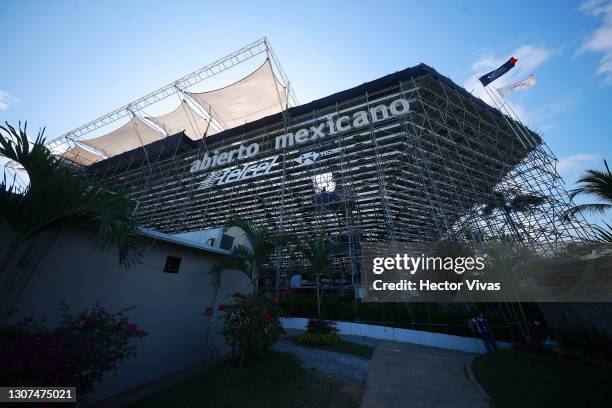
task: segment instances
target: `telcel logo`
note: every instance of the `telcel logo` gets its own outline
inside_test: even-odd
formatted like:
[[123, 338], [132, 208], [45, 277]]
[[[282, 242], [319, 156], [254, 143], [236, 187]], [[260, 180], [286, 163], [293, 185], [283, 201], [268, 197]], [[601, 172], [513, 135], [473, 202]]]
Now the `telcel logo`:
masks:
[[205, 180], [200, 183], [198, 189], [204, 189], [209, 188], [215, 185], [219, 186], [253, 178], [256, 177], [268, 174], [277, 163], [279, 155], [276, 155], [267, 160], [259, 162], [247, 164], [240, 168], [235, 167], [226, 169], [222, 171], [214, 171], [208, 174]]

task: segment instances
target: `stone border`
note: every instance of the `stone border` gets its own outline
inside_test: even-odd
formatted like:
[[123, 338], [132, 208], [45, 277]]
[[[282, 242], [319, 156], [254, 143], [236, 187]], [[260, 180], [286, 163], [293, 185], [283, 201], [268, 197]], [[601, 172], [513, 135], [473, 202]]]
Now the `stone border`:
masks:
[[487, 399], [490, 403], [493, 406], [491, 397], [489, 395], [476, 378], [473, 371], [472, 364], [477, 357], [477, 356], [473, 358], [467, 363], [466, 362], [465, 369], [466, 375], [468, 378], [476, 387], [485, 399]]

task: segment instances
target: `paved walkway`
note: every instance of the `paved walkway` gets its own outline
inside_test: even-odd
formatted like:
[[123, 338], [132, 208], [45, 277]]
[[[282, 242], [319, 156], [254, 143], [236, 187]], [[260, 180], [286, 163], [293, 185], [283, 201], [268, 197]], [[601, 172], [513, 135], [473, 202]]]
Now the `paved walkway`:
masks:
[[309, 368], [313, 368], [355, 386], [364, 387], [368, 370], [368, 360], [353, 355], [311, 348], [307, 348], [299, 346], [288, 340], [280, 340], [272, 347], [276, 351], [290, 353], [304, 361]]
[[468, 379], [464, 367], [475, 355], [467, 353], [404, 343], [383, 341], [374, 353], [369, 368], [366, 388], [360, 408], [413, 408], [466, 407], [483, 408], [491, 406], [480, 389]]

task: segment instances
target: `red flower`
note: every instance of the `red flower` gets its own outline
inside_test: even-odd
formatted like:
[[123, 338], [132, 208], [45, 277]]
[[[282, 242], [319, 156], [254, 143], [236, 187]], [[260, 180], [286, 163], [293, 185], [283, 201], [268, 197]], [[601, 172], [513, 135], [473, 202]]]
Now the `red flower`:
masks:
[[277, 305], [279, 304], [279, 300], [277, 298], [273, 298], [271, 302], [273, 305]]
[[228, 307], [228, 305], [226, 304], [220, 304], [218, 308], [219, 311], [225, 311]]
[[212, 316], [213, 314], [213, 308], [212, 306], [208, 306], [204, 312], [203, 314], [206, 316]]

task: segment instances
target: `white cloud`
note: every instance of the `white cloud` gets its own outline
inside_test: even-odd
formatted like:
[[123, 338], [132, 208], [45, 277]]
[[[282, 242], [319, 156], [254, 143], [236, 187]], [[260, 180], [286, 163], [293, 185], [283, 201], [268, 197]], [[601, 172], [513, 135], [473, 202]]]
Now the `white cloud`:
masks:
[[604, 77], [604, 83], [608, 85], [612, 85], [612, 0], [590, 0], [582, 4], [578, 9], [582, 12], [601, 19], [601, 24], [584, 42], [578, 51], [579, 53], [586, 52], [594, 52], [603, 54], [597, 72]]
[[574, 155], [559, 159], [557, 166], [557, 169], [560, 174], [566, 176], [578, 170], [582, 171], [586, 169], [589, 165], [601, 160], [600, 156], [593, 154], [576, 154]]
[[[519, 47], [507, 55], [497, 56], [491, 54], [483, 55], [471, 65], [471, 76], [464, 83], [465, 88], [484, 101], [493, 106], [495, 105], [478, 80], [478, 77], [497, 68], [503, 64], [513, 55], [518, 61], [515, 67], [495, 82], [495, 87], [500, 87], [524, 78], [533, 73], [535, 69], [545, 62], [554, 52], [553, 50], [528, 44], [524, 44]], [[521, 105], [514, 103], [510, 106], [522, 122], [528, 122], [528, 109]]]
[[4, 90], [0, 89], [0, 111], [2, 111], [8, 109], [9, 105], [10, 105], [18, 101], [17, 99], [13, 97], [10, 93]]

